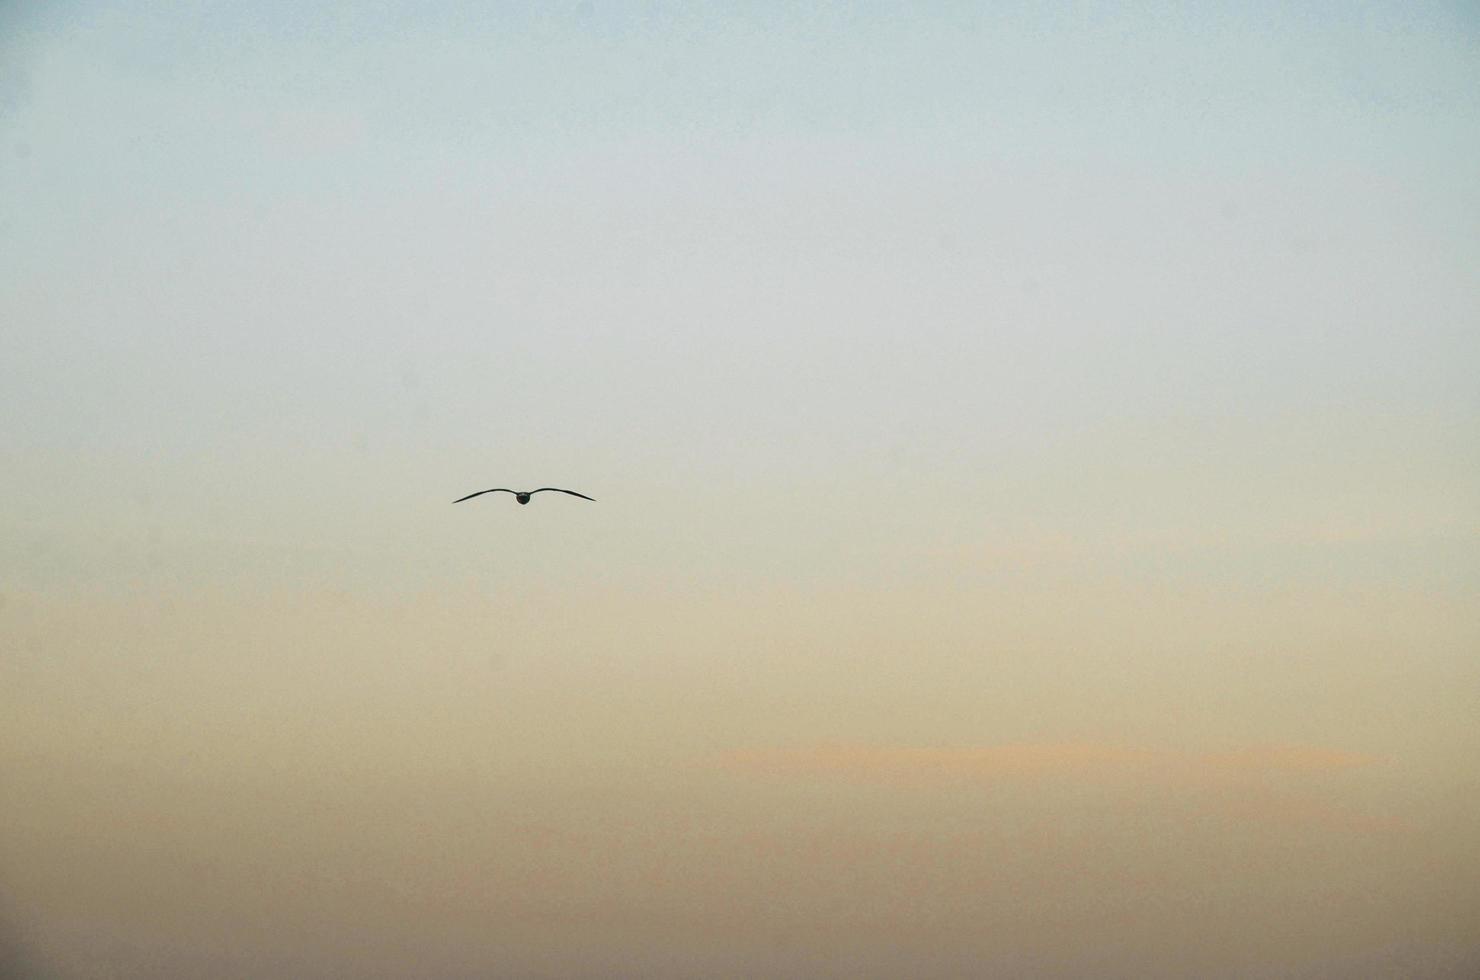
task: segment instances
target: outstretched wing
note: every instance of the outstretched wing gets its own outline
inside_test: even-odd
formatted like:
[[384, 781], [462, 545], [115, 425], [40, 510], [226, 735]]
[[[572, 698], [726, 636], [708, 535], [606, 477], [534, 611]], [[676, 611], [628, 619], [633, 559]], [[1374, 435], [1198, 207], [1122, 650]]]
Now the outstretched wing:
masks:
[[512, 493], [516, 492], [505, 488], [493, 488], [487, 490], [479, 491], [453, 501], [453, 503], [461, 502], [487, 493], [496, 492], [508, 492]]
[[532, 494], [544, 491], [555, 491], [564, 493], [595, 502], [595, 499], [575, 491], [560, 488], [544, 487], [530, 492]]

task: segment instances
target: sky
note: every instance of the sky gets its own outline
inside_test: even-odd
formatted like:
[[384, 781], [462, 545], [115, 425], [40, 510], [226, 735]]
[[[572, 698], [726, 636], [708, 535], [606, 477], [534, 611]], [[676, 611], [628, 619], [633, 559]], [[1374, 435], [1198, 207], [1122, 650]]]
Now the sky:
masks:
[[[43, 977], [1471, 977], [1480, 967], [1480, 257], [1480, 19], [1467, 3], [1222, 4], [84, 3], [0, 4], [0, 976]], [[562, 496], [454, 498], [487, 487], [570, 486], [598, 502]]]

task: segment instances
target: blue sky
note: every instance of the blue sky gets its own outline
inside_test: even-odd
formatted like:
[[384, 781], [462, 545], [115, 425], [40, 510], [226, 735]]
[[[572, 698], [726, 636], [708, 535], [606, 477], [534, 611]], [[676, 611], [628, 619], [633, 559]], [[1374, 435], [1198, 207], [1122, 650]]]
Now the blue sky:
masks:
[[[1475, 780], [1473, 599], [1480, 580], [1480, 321], [1480, 95], [1475, 14], [1458, 4], [1195, 5], [59, 4], [0, 12], [0, 458], [0, 635], [19, 638], [0, 684], [0, 773], [22, 787], [23, 847], [7, 861], [16, 931], [64, 975], [86, 976], [116, 948], [179, 949], [186, 972], [288, 962], [302, 975], [369, 968], [323, 936], [374, 937], [377, 916], [418, 924], [427, 961], [492, 970], [501, 952], [476, 936], [524, 930], [503, 965], [568, 975], [625, 957], [677, 975], [761, 962], [796, 971], [842, 962], [892, 927], [915, 974], [989, 962], [1074, 974], [1063, 937], [1089, 934], [1128, 975], [1228, 974], [1334, 963], [1473, 963], [1460, 921], [1477, 872], [1461, 791]], [[924, 874], [915, 917], [888, 882], [898, 827], [918, 827]], [[599, 500], [476, 501], [448, 503], [486, 485], [569, 485]], [[146, 862], [172, 842], [227, 869], [216, 901], [191, 909], [192, 857]], [[1278, 940], [1252, 953], [1177, 909], [1236, 906], [1230, 921]], [[101, 827], [121, 771], [142, 774], [124, 825]], [[130, 906], [107, 882], [147, 865], [155, 898]], [[1091, 922], [1104, 895], [1127, 896], [1119, 944]], [[337, 893], [344, 910], [315, 933], [290, 921]], [[98, 875], [47, 870], [81, 837]], [[486, 879], [426, 851], [430, 839], [474, 856]], [[1031, 825], [1084, 845], [1017, 847]], [[790, 920], [767, 902], [788, 881], [800, 904]], [[820, 834], [857, 860], [806, 857]], [[538, 893], [525, 908], [495, 898], [523, 880]], [[1443, 888], [1402, 869], [1454, 867]], [[633, 827], [676, 834], [672, 854]], [[254, 895], [305, 895], [274, 911]]]

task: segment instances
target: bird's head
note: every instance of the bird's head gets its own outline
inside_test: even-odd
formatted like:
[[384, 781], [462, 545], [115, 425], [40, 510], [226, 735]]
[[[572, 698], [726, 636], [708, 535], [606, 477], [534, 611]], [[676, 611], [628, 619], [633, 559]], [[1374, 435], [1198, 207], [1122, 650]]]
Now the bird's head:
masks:
[[519, 504], [528, 504], [530, 500], [530, 494], [526, 493], [516, 493], [516, 499]]

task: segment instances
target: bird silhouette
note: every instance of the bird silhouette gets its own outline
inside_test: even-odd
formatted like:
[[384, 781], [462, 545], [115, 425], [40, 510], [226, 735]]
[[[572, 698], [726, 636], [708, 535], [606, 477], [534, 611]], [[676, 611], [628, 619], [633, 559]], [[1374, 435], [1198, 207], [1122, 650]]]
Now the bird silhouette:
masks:
[[498, 492], [508, 492], [514, 495], [517, 502], [522, 505], [529, 503], [532, 495], [545, 491], [555, 491], [571, 495], [595, 502], [595, 499], [575, 491], [550, 487], [545, 487], [530, 491], [520, 491], [503, 488], [493, 488], [473, 493], [452, 502], [454, 503], [461, 502], [487, 493]]

